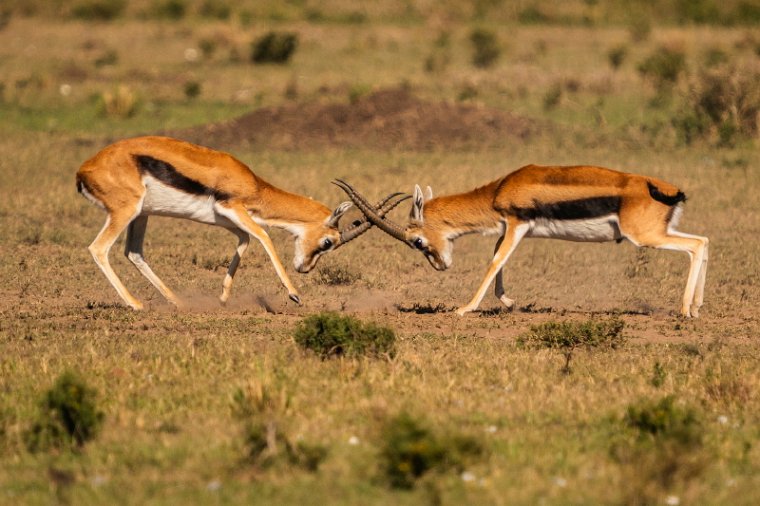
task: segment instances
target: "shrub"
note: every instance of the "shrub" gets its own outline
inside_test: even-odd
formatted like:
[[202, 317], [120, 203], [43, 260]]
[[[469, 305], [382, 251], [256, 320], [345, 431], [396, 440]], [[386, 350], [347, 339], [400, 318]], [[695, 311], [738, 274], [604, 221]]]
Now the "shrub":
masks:
[[430, 471], [442, 472], [452, 468], [460, 473], [468, 461], [483, 454], [485, 449], [474, 439], [459, 435], [437, 436], [427, 427], [424, 421], [418, 421], [407, 413], [403, 412], [386, 422], [383, 435], [383, 447], [381, 454], [384, 475], [390, 485], [395, 488], [409, 489], [414, 487], [418, 479]]
[[629, 406], [624, 419], [626, 425], [637, 430], [641, 438], [652, 439], [658, 441], [671, 440], [687, 446], [701, 446], [703, 430], [701, 422], [697, 415], [695, 410], [689, 407], [683, 407], [677, 404], [674, 396], [666, 396], [658, 401], [646, 400]]
[[543, 100], [543, 106], [546, 111], [556, 108], [559, 104], [561, 100], [563, 91], [561, 83], [555, 83], [548, 89], [544, 95]]
[[240, 389], [233, 395], [233, 414], [243, 423], [243, 436], [246, 449], [246, 459], [257, 467], [265, 468], [280, 464], [290, 464], [309, 471], [316, 471], [327, 455], [327, 448], [302, 441], [293, 442], [285, 423], [291, 418], [291, 404], [290, 397], [285, 389], [261, 382], [255, 382], [244, 389]]
[[666, 47], [661, 47], [654, 52], [642, 62], [638, 65], [638, 71], [643, 77], [651, 79], [657, 88], [661, 89], [676, 83], [681, 75], [686, 69], [686, 62], [684, 52]]
[[665, 380], [667, 377], [667, 372], [660, 362], [656, 361], [653, 367], [653, 371], [652, 376], [650, 380], [650, 384], [655, 387], [659, 388], [664, 385]]
[[608, 52], [608, 60], [612, 68], [616, 70], [622, 65], [627, 55], [628, 50], [626, 46], [621, 45], [613, 48]]
[[251, 60], [255, 63], [270, 63], [283, 64], [288, 61], [296, 49], [298, 42], [298, 37], [296, 33], [277, 32], [271, 31], [253, 42]]
[[518, 336], [518, 345], [540, 347], [562, 350], [566, 360], [563, 372], [570, 373], [570, 363], [573, 352], [576, 348], [598, 348], [615, 349], [624, 343], [625, 337], [622, 333], [624, 322], [618, 318], [611, 318], [607, 320], [588, 320], [584, 322], [547, 322], [543, 324], [531, 326], [530, 332]]
[[694, 409], [680, 404], [670, 395], [657, 401], [646, 400], [630, 405], [622, 419], [623, 425], [636, 433], [635, 438], [614, 443], [611, 448], [611, 456], [621, 467], [622, 477], [626, 485], [621, 504], [660, 504], [676, 488], [689, 488], [691, 483], [701, 477], [712, 459], [703, 444], [703, 428], [700, 418]]
[[184, 84], [183, 90], [185, 95], [187, 99], [193, 99], [199, 96], [201, 93], [202, 88], [200, 83], [196, 81], [189, 81]]
[[30, 451], [45, 450], [52, 447], [59, 448], [82, 445], [96, 436], [100, 429], [104, 418], [104, 413], [97, 407], [95, 391], [86, 385], [83, 379], [74, 373], [69, 371], [63, 373], [52, 387], [43, 397], [40, 403], [40, 414], [29, 430], [25, 434], [25, 443]]
[[682, 139], [688, 144], [698, 137], [704, 137], [712, 134], [718, 144], [724, 146], [733, 145], [737, 137], [755, 137], [760, 129], [758, 122], [760, 114], [760, 88], [756, 85], [760, 78], [760, 68], [739, 68], [729, 65], [705, 70], [693, 81], [686, 97], [686, 105], [682, 113], [674, 118], [673, 123]]
[[469, 38], [473, 47], [472, 62], [476, 67], [485, 68], [492, 66], [498, 58], [501, 52], [496, 35], [491, 31], [483, 29], [476, 29], [471, 32]]
[[179, 20], [185, 17], [187, 6], [185, 0], [164, 0], [153, 5], [152, 13], [153, 17], [172, 20]]
[[333, 312], [324, 312], [307, 317], [298, 324], [294, 337], [296, 342], [303, 348], [312, 350], [323, 358], [342, 355], [349, 356], [370, 356], [377, 357], [382, 355], [395, 356], [395, 333], [390, 328], [377, 326], [373, 323], [363, 323], [355, 318], [348, 316], [342, 316]]
[[199, 9], [199, 13], [202, 17], [223, 20], [229, 19], [231, 15], [231, 8], [229, 4], [225, 2], [221, 2], [218, 0], [205, 0], [201, 5]]
[[126, 5], [126, 0], [81, 0], [74, 5], [71, 12], [73, 17], [85, 20], [93, 20], [106, 21], [115, 19], [121, 15]]

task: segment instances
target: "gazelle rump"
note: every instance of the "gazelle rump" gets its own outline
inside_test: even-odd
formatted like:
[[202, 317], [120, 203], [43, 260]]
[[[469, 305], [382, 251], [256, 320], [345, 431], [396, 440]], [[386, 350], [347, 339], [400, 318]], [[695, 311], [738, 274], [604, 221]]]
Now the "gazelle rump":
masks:
[[506, 296], [503, 285], [502, 268], [521, 240], [526, 237], [543, 237], [585, 242], [621, 241], [627, 239], [637, 246], [684, 251], [690, 255], [690, 267], [680, 312], [685, 317], [697, 317], [702, 305], [708, 257], [708, 238], [675, 231], [686, 196], [676, 187], [659, 179], [590, 166], [543, 166], [529, 165], [481, 187], [465, 193], [434, 198], [428, 187], [428, 199], [416, 185], [409, 223], [403, 228], [377, 216], [363, 197], [344, 181], [339, 184], [370, 221], [395, 238], [421, 251], [436, 270], [445, 270], [452, 264], [453, 239], [468, 233], [494, 233], [499, 235], [493, 257], [483, 280], [470, 302], [456, 310], [461, 315], [477, 309], [491, 282], [495, 280], [495, 295], [508, 307], [513, 307], [514, 301]]
[[[109, 264], [108, 253], [120, 234], [127, 229], [125, 255], [168, 301], [178, 305], [179, 299], [150, 268], [143, 256], [143, 243], [149, 215], [157, 215], [181, 218], [226, 228], [238, 238], [238, 244], [224, 280], [220, 301], [224, 302], [228, 299], [234, 276], [252, 235], [262, 244], [290, 298], [300, 304], [300, 296], [290, 280], [264, 227], [270, 226], [287, 230], [295, 236], [294, 264], [297, 271], [303, 273], [310, 271], [324, 253], [333, 250], [358, 236], [372, 225], [364, 219], [340, 232], [337, 223], [352, 203], [344, 202], [332, 211], [322, 204], [309, 198], [281, 190], [258, 177], [245, 165], [228, 154], [167, 137], [150, 136], [123, 140], [106, 147], [84, 163], [76, 174], [77, 188], [80, 193], [107, 212], [106, 222], [89, 249], [98, 265], [125, 303], [135, 309], [142, 309], [143, 305], [126, 289]], [[391, 194], [372, 211], [383, 215], [404, 199], [394, 200], [399, 194]]]

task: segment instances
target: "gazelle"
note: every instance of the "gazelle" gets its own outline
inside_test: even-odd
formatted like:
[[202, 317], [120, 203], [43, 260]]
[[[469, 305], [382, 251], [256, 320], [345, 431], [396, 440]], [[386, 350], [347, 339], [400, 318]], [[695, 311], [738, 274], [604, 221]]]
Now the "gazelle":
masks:
[[430, 187], [425, 197], [418, 185], [415, 189], [409, 223], [403, 228], [377, 215], [367, 201], [348, 184], [339, 180], [334, 182], [343, 189], [369, 220], [391, 236], [422, 252], [434, 268], [440, 271], [447, 269], [452, 263], [453, 240], [464, 234], [479, 232], [499, 234], [493, 257], [485, 276], [473, 298], [456, 312], [461, 316], [476, 309], [495, 277], [495, 295], [510, 309], [515, 302], [504, 294], [502, 268], [523, 237], [542, 237], [584, 242], [620, 241], [627, 239], [637, 246], [684, 251], [689, 254], [691, 262], [680, 312], [685, 317], [697, 317], [702, 304], [708, 258], [708, 241], [706, 237], [682, 233], [675, 230], [682, 211], [681, 204], [686, 198], [683, 192], [669, 183], [650, 177], [620, 172], [600, 167], [578, 166], [566, 167], [529, 165], [481, 187], [462, 194], [433, 198]]
[[[109, 265], [108, 253], [120, 234], [127, 228], [125, 255], [170, 303], [178, 305], [180, 300], [154, 273], [143, 257], [143, 242], [149, 215], [157, 215], [181, 218], [226, 228], [238, 237], [238, 244], [224, 280], [220, 302], [227, 302], [236, 270], [252, 236], [262, 244], [290, 298], [300, 305], [300, 296], [290, 280], [264, 227], [268, 226], [285, 229], [295, 236], [294, 268], [301, 273], [309, 272], [324, 253], [336, 249], [369, 229], [372, 223], [361, 219], [342, 231], [338, 231], [338, 222], [350, 206], [351, 202], [343, 202], [332, 211], [322, 204], [309, 198], [281, 190], [258, 177], [245, 165], [228, 154], [167, 137], [152, 136], [122, 140], [106, 147], [84, 163], [76, 174], [77, 188], [80, 193], [108, 213], [105, 224], [89, 248], [97, 264], [126, 304], [137, 310], [144, 307], [126, 288]], [[373, 212], [383, 215], [408, 196], [393, 200], [400, 194], [394, 193], [383, 200]]]

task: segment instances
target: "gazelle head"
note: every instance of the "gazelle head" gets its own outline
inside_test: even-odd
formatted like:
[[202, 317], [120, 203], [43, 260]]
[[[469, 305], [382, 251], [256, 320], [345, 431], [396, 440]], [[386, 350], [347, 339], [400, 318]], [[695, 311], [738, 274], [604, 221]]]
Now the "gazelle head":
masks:
[[404, 241], [412, 247], [422, 252], [433, 267], [440, 271], [446, 270], [452, 263], [453, 240], [445, 233], [443, 228], [428, 220], [426, 221], [424, 215], [424, 208], [425, 202], [432, 199], [432, 189], [427, 186], [427, 193], [424, 197], [422, 190], [416, 184], [413, 199], [413, 203], [410, 213], [410, 220], [404, 231]]
[[[335, 250], [363, 234], [371, 228], [373, 224], [366, 216], [353, 222], [342, 230], [338, 230], [338, 223], [340, 219], [351, 206], [351, 202], [343, 202], [323, 222], [304, 229], [300, 234], [296, 234], [294, 265], [298, 272], [306, 273], [313, 269], [320, 257], [327, 252]], [[388, 195], [374, 207], [366, 205], [381, 219], [399, 204], [410, 197], [404, 194], [396, 192]]]
[[299, 273], [307, 273], [313, 269], [321, 256], [337, 247], [342, 241], [341, 233], [338, 228], [340, 218], [344, 215], [351, 206], [351, 202], [343, 202], [333, 210], [331, 214], [324, 220], [306, 224], [300, 228], [296, 234], [295, 244], [294, 267]]
[[419, 186], [415, 187], [409, 223], [403, 228], [379, 215], [363, 196], [357, 192], [348, 184], [343, 181], [334, 182], [343, 189], [370, 222], [391, 236], [413, 248], [422, 252], [433, 267], [438, 271], [446, 270], [452, 262], [453, 239], [446, 230], [433, 220], [426, 220], [424, 214], [425, 202], [432, 199], [432, 192], [429, 186], [425, 196]]

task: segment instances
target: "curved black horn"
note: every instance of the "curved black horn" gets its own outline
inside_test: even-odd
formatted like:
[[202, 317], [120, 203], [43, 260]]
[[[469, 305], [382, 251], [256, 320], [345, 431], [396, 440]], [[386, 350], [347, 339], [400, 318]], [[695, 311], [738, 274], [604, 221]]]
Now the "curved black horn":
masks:
[[[340, 236], [340, 242], [336, 245], [335, 249], [352, 240], [361, 235], [371, 228], [373, 224], [368, 220], [366, 216], [361, 217], [363, 218], [354, 221], [351, 226], [341, 231]], [[397, 192], [390, 194], [378, 203], [374, 208], [379, 216], [383, 217], [402, 202], [410, 198], [410, 195]]]
[[352, 186], [340, 179], [337, 179], [332, 182], [340, 187], [349, 197], [370, 222], [388, 234], [406, 244], [407, 243], [403, 229], [396, 224], [386, 219], [376, 211], [362, 195], [355, 191]]

